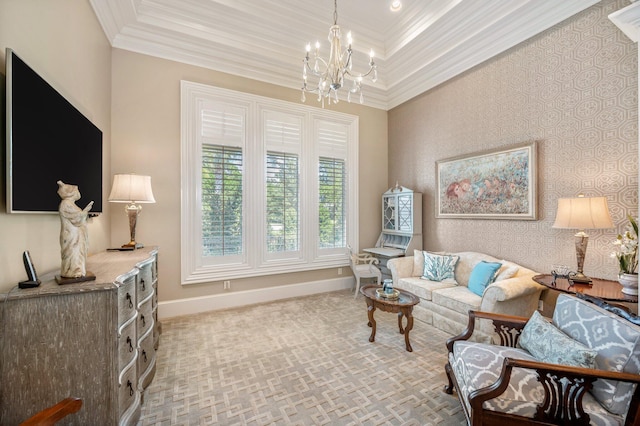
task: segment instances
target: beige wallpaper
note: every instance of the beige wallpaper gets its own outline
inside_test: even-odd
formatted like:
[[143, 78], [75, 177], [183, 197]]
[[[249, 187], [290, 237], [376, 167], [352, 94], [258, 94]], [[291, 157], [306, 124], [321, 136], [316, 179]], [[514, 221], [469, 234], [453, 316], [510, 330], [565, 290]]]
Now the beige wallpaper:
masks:
[[[88, 1], [68, 0], [57, 0], [53, 3], [34, 0], [4, 1], [0, 2], [0, 74], [5, 73], [5, 50], [8, 46], [88, 117], [103, 133], [103, 199], [105, 206], [110, 177], [111, 77], [111, 47]], [[2, 141], [0, 157], [2, 168], [0, 181], [0, 293], [10, 290], [26, 277], [22, 261], [22, 251], [29, 250], [39, 274], [60, 269], [60, 217], [56, 214], [6, 214], [5, 202], [4, 142]], [[110, 242], [108, 214], [89, 220], [89, 254], [105, 250]], [[0, 91], [4, 92], [4, 76], [0, 75]], [[4, 132], [4, 119], [0, 119], [0, 130]], [[0, 108], [4, 114], [4, 103]]]
[[[612, 249], [611, 242], [623, 228], [626, 214], [638, 214], [638, 118], [637, 47], [606, 16], [628, 5], [628, 0], [604, 0], [591, 8], [440, 86], [394, 109], [389, 112], [389, 180], [423, 192], [423, 232], [425, 249], [451, 251], [474, 250], [519, 262], [540, 272], [548, 272], [553, 264], [564, 263], [575, 269], [576, 264], [572, 230], [552, 229], [558, 198], [575, 196], [582, 191], [587, 196], [607, 196], [616, 229], [591, 231], [584, 269], [587, 275], [613, 279], [617, 274], [616, 261], [608, 256]], [[435, 161], [453, 156], [513, 145], [529, 141], [538, 141], [538, 221], [435, 219]]]

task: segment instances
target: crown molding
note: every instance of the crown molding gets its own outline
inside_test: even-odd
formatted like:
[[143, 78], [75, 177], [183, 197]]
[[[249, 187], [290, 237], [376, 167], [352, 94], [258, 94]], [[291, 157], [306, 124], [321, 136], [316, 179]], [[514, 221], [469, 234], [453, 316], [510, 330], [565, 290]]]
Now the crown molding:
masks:
[[632, 4], [609, 15], [609, 19], [633, 41], [637, 43], [640, 38], [640, 2], [632, 2]]
[[[323, 3], [311, 0], [134, 0], [89, 0], [112, 47], [185, 63], [293, 89], [301, 88], [301, 66], [306, 42], [324, 41], [323, 57], [328, 55], [326, 37], [333, 13]], [[370, 0], [354, 0], [346, 5], [345, 17], [341, 12], [337, 23], [354, 32], [354, 69], [366, 66], [369, 48], [374, 48], [379, 77], [377, 83], [363, 82], [365, 105], [385, 110], [393, 108], [543, 31], [600, 1], [596, 0], [517, 0], [502, 1], [444, 0], [431, 3], [414, 2], [403, 9], [403, 14], [393, 18], [372, 9], [378, 3], [364, 3], [359, 22], [355, 11], [358, 4]]]

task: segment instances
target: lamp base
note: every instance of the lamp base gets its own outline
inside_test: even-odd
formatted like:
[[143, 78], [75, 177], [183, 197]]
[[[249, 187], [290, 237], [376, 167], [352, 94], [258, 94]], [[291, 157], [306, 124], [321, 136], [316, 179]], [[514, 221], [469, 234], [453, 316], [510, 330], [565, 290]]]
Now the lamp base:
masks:
[[569, 280], [574, 283], [583, 284], [587, 284], [591, 285], [592, 283], [592, 279], [579, 272], [574, 275], [570, 275]]
[[133, 242], [130, 242], [121, 246], [122, 249], [125, 250], [133, 250], [141, 248], [144, 248], [144, 245], [140, 243], [135, 242], [131, 241]]

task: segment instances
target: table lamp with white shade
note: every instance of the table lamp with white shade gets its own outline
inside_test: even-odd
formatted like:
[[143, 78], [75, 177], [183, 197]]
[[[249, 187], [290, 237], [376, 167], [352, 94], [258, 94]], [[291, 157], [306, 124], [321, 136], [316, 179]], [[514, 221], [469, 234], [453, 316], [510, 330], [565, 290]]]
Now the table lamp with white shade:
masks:
[[130, 236], [130, 242], [122, 246], [122, 248], [132, 250], [143, 247], [143, 245], [135, 241], [135, 235], [137, 218], [142, 208], [139, 204], [144, 203], [155, 203], [151, 185], [151, 177], [147, 176], [132, 174], [116, 174], [113, 178], [113, 182], [111, 192], [108, 198], [109, 202], [122, 203], [127, 203], [125, 210], [129, 218]]
[[587, 229], [601, 229], [614, 227], [609, 211], [606, 197], [585, 197], [582, 193], [575, 198], [562, 198], [558, 199], [558, 203], [557, 212], [553, 228], [568, 229], [576, 229], [580, 230], [575, 234], [575, 243], [577, 262], [577, 272], [570, 277], [572, 281], [578, 283], [591, 283], [591, 279], [583, 274], [583, 268], [588, 241], [588, 236], [584, 230]]

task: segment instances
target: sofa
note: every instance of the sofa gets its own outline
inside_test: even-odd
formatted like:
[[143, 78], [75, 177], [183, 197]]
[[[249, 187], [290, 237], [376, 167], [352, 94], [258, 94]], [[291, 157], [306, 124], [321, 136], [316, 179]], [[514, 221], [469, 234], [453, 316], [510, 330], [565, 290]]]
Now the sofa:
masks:
[[[445, 369], [449, 381], [444, 390], [449, 394], [455, 389], [466, 416], [468, 424], [476, 426], [517, 424], [522, 425], [640, 425], [640, 327], [638, 317], [634, 322], [615, 313], [617, 308], [609, 309], [602, 302], [597, 305], [586, 299], [562, 293], [557, 300], [552, 321], [535, 312], [530, 318], [470, 311], [468, 327], [462, 334], [447, 340], [448, 360]], [[499, 344], [488, 344], [469, 340], [479, 319], [492, 322], [500, 338]]]
[[[427, 323], [454, 335], [460, 334], [468, 324], [468, 311], [473, 310], [523, 316], [530, 316], [537, 308], [541, 293], [545, 287], [531, 280], [537, 273], [523, 266], [478, 252], [436, 253], [414, 250], [414, 255], [390, 259], [386, 265], [391, 270], [394, 287], [406, 290], [420, 297], [420, 303], [414, 307], [413, 314], [415, 319]], [[453, 276], [439, 281], [424, 278], [425, 254], [427, 259], [442, 256], [457, 259], [453, 268]], [[479, 263], [493, 263], [501, 265], [484, 291], [475, 293], [468, 288], [470, 277]], [[473, 339], [490, 341], [493, 332], [490, 323], [481, 322]]]

